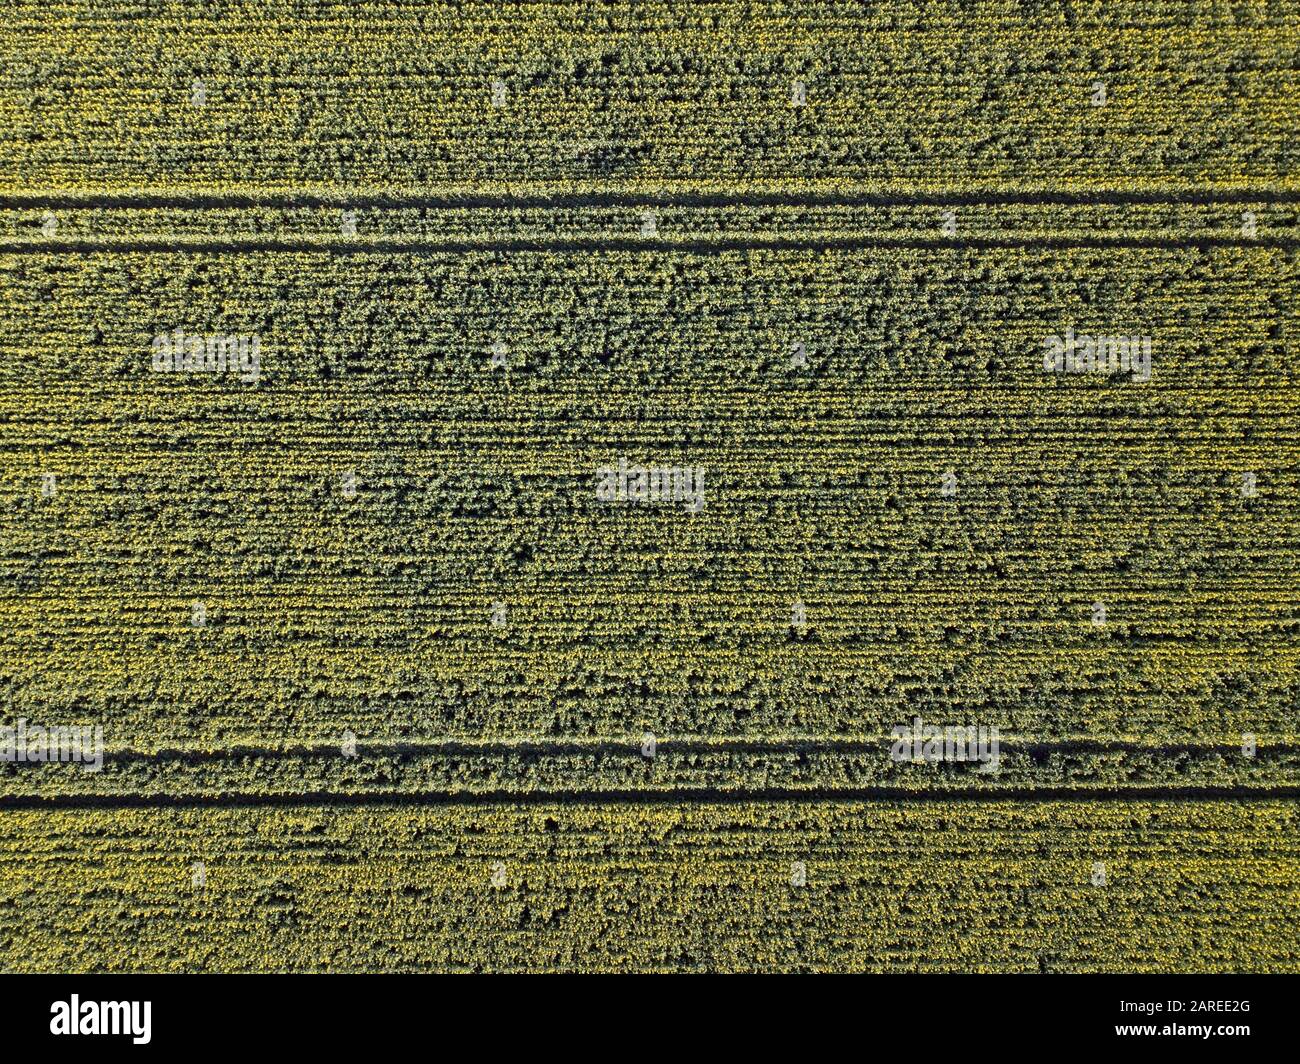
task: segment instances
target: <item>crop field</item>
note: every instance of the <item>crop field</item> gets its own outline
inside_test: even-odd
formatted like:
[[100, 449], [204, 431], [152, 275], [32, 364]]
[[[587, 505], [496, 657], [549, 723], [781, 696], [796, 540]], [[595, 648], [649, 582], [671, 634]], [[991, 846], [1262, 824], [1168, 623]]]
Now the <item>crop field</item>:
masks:
[[[1032, 972], [1201, 969], [1279, 971], [1294, 969], [1294, 913], [1300, 901], [1300, 830], [1295, 803], [1112, 802], [784, 803], [745, 801], [726, 805], [491, 804], [486, 806], [176, 810], [67, 810], [15, 813], [0, 846], [13, 910], [59, 883], [60, 905], [13, 921], [8, 948], [35, 969], [186, 971], [209, 969], [331, 971], [811, 970]], [[206, 857], [206, 885], [191, 887], [191, 862]], [[1095, 862], [1107, 865], [1106, 886], [1092, 886]]]
[[[281, 0], [17, 0], [0, 55], [0, 971], [1300, 971], [1300, 8], [1294, 3], [538, 3]], [[48, 752], [58, 729], [85, 737], [70, 758]]]

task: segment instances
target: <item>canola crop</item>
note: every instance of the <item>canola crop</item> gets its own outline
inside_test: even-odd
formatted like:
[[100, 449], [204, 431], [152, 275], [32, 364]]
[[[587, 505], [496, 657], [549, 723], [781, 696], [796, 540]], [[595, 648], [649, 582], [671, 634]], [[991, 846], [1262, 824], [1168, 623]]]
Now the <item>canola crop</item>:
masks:
[[[15, 971], [493, 970], [1296, 971], [1300, 499], [1299, 14], [1291, 4], [549, 4], [63, 2], [14, 4], [0, 61], [0, 728], [72, 725], [103, 730], [99, 765], [0, 758], [0, 968]], [[996, 758], [897, 756], [899, 727], [996, 728]]]
[[[6, 873], [7, 953], [27, 970], [172, 971], [219, 969], [290, 971], [961, 971], [994, 972], [1294, 970], [1294, 912], [1300, 897], [1295, 803], [1054, 802], [927, 805], [745, 803], [722, 807], [537, 805], [529, 807], [56, 811], [14, 814], [0, 847]], [[62, 906], [36, 910], [57, 879]]]

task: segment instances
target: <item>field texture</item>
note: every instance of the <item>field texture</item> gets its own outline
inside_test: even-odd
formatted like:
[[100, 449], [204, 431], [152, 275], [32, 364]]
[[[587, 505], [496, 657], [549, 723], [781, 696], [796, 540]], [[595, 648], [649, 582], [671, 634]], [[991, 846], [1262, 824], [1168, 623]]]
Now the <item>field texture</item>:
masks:
[[[0, 968], [12, 971], [538, 970], [1300, 971], [1300, 8], [1294, 3], [578, 3], [16, 1], [0, 47]], [[95, 765], [33, 755], [32, 728], [95, 731]], [[899, 750], [899, 729], [949, 729], [945, 746]], [[954, 728], [993, 736], [993, 749], [958, 758]]]

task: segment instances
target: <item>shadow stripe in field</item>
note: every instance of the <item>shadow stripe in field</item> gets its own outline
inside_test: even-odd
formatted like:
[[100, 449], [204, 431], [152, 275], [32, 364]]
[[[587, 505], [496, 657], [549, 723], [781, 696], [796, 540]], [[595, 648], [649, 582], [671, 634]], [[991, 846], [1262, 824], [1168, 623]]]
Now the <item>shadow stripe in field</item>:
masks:
[[1238, 802], [1265, 802], [1300, 799], [1300, 786], [1253, 788], [1225, 786], [1187, 786], [1181, 787], [1089, 789], [1057, 788], [977, 789], [940, 791], [890, 787], [866, 788], [658, 788], [560, 791], [518, 790], [412, 792], [390, 791], [325, 792], [283, 791], [129, 794], [0, 795], [0, 810], [26, 810], [94, 808], [172, 808], [287, 806], [486, 806], [557, 805], [608, 806], [633, 805], [727, 805], [757, 802], [820, 804], [890, 801], [924, 805], [975, 802], [1017, 803], [1068, 802], [1086, 803], [1148, 801], [1175, 802], [1231, 801]]
[[640, 238], [581, 240], [516, 239], [512, 240], [439, 242], [377, 239], [354, 243], [336, 239], [245, 239], [180, 241], [167, 239], [50, 241], [29, 240], [0, 242], [0, 254], [187, 253], [214, 253], [317, 252], [335, 255], [378, 253], [423, 254], [556, 252], [563, 253], [672, 251], [700, 255], [745, 251], [910, 249], [915, 250], [992, 250], [1010, 248], [1079, 249], [1205, 249], [1219, 247], [1300, 249], [1300, 235], [1262, 235], [1251, 238], [1225, 233], [1221, 235], [1175, 236], [1116, 235], [1112, 237], [1052, 235], [950, 238], [901, 236], [778, 238], [725, 238], [711, 241]]
[[[639, 742], [621, 741], [495, 742], [437, 741], [425, 743], [359, 743], [368, 757], [441, 755], [588, 754], [640, 757]], [[871, 752], [889, 748], [890, 740], [866, 740], [811, 737], [796, 739], [655, 739], [658, 750], [677, 753], [722, 753]], [[1163, 755], [1207, 753], [1240, 753], [1240, 745], [1179, 743], [1144, 744], [1102, 739], [1028, 743], [1000, 740], [1001, 751], [1039, 757], [1055, 754], [1112, 752]], [[338, 757], [338, 745], [318, 745], [286, 747], [236, 746], [220, 749], [105, 750], [105, 761], [202, 761], [241, 757], [276, 758]], [[1300, 752], [1300, 743], [1269, 743], [1269, 752], [1288, 753]]]
[[1042, 189], [1038, 190], [986, 189], [817, 192], [760, 191], [716, 192], [614, 192], [501, 195], [464, 194], [414, 195], [365, 192], [350, 196], [342, 192], [326, 194], [306, 192], [282, 194], [231, 193], [161, 194], [89, 194], [11, 193], [0, 195], [0, 209], [183, 209], [264, 208], [291, 209], [297, 207], [471, 209], [475, 208], [694, 207], [761, 206], [830, 207], [951, 206], [1007, 205], [1012, 206], [1061, 205], [1065, 206], [1163, 204], [1194, 205], [1238, 204], [1262, 201], [1279, 204], [1300, 204], [1300, 188], [1195, 188], [1160, 190], [1108, 189], [1084, 190]]

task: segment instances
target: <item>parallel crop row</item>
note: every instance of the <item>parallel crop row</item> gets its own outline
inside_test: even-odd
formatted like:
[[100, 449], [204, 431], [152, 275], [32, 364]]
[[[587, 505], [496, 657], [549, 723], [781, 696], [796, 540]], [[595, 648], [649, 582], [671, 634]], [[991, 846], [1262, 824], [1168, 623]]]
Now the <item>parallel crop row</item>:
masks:
[[[883, 737], [917, 713], [940, 724], [986, 723], [1023, 742], [1081, 738], [1229, 746], [1295, 741], [1299, 441], [1294, 344], [1299, 277], [1294, 251], [1240, 247], [1184, 250], [738, 252], [709, 257], [668, 251], [499, 255], [13, 255], [0, 259], [2, 411], [9, 459], [0, 482], [0, 640], [13, 716], [106, 720], [110, 748], [335, 745], [345, 729], [374, 744], [452, 739], [747, 735]], [[1067, 328], [1151, 337], [1151, 380], [1043, 372], [1043, 341]], [[179, 326], [191, 333], [260, 334], [261, 379], [151, 371], [152, 339]], [[702, 469], [704, 506], [608, 504], [597, 499], [598, 470], [620, 462]]]
[[149, 4], [22, 1], [11, 5], [0, 53], [0, 124], [13, 131], [0, 148], [0, 187], [7, 191], [136, 189], [206, 191], [584, 188], [763, 187], [1153, 187], [1189, 185], [1296, 187], [1300, 15], [1288, 4], [1212, 5], [1140, 0], [1067, 8], [1045, 3], [837, 3], [833, 4], [653, 3], [433, 4], [377, 0], [310, 4], [241, 0], [208, 8], [177, 0]]
[[11, 970], [195, 971], [200, 970], [647, 970], [1278, 971], [1294, 969], [1294, 912], [1300, 901], [1300, 826], [1294, 805], [1049, 803], [1028, 807], [972, 803], [949, 808], [870, 804], [422, 809], [83, 812], [8, 814], [0, 851], [1, 952]]

